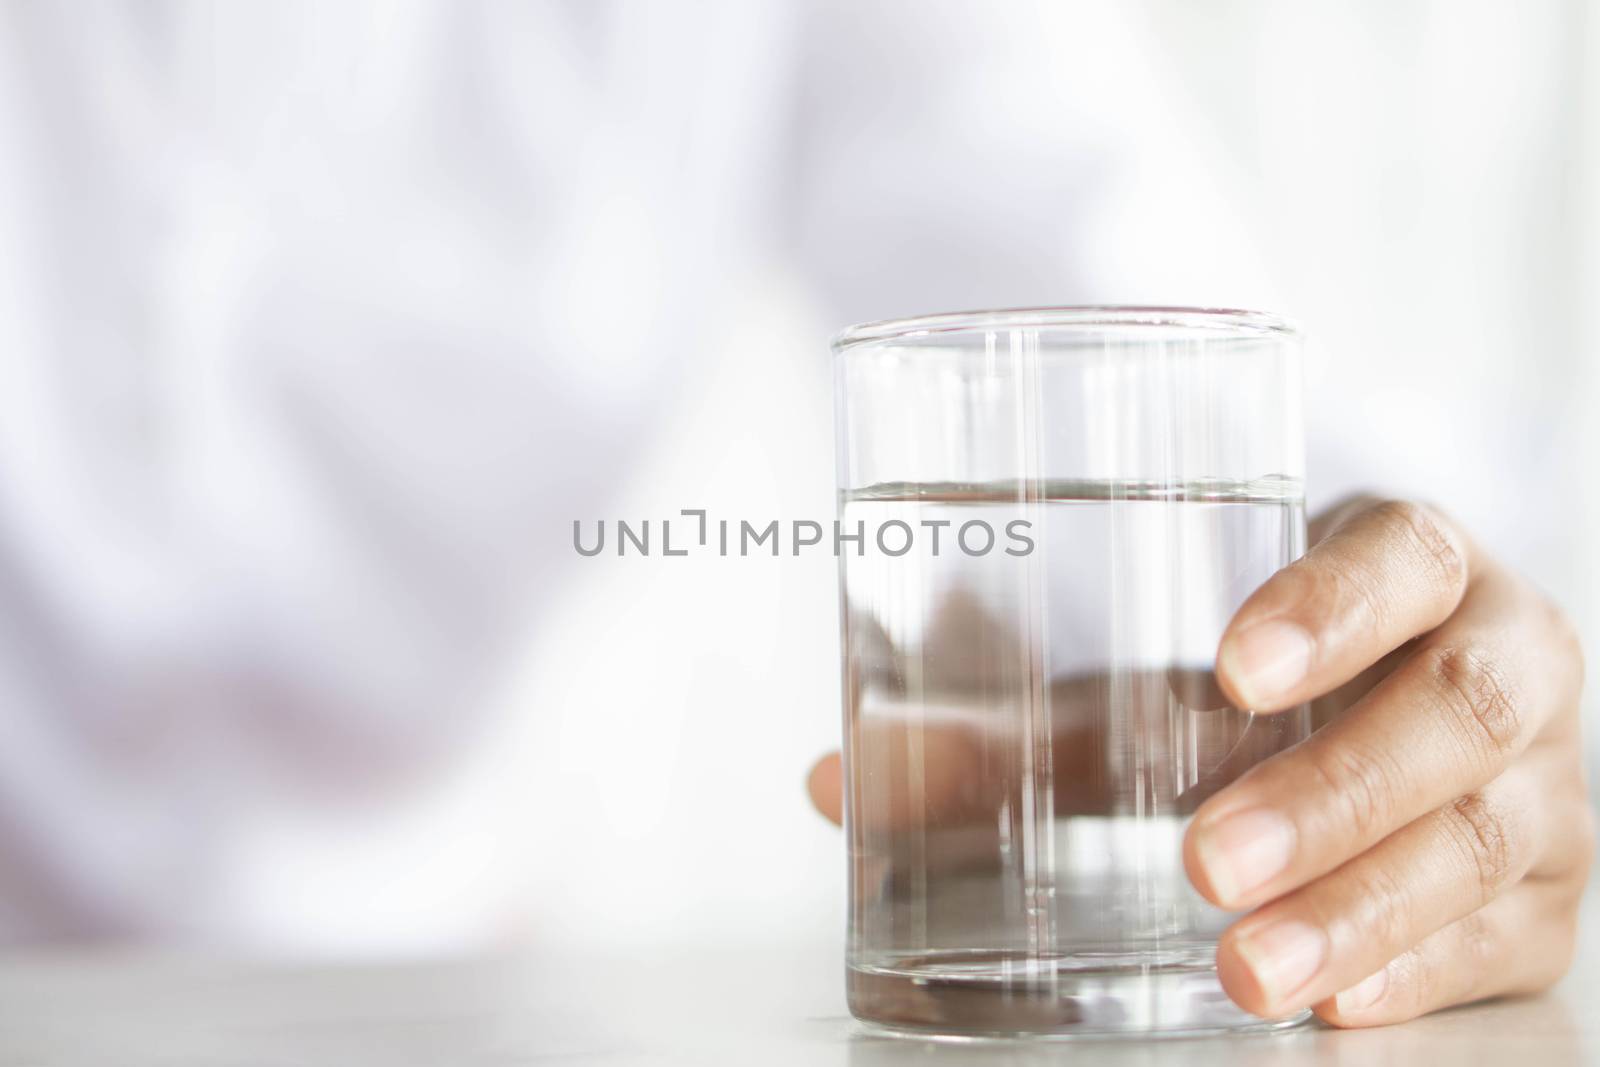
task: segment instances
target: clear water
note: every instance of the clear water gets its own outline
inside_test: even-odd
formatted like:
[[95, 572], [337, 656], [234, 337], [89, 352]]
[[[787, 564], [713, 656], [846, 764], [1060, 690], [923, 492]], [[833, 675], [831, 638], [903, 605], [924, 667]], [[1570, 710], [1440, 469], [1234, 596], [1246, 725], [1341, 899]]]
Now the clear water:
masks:
[[[1018, 485], [879, 485], [845, 496], [841, 519], [869, 531], [865, 554], [843, 559], [852, 902], [849, 991], [856, 1014], [881, 1023], [949, 1032], [1189, 1030], [1237, 1026], [1246, 1021], [1223, 997], [1214, 977], [1214, 941], [1229, 919], [1195, 895], [1182, 870], [1179, 847], [1188, 817], [1203, 798], [1309, 732], [1304, 709], [1264, 717], [1230, 706], [1211, 674], [1217, 641], [1233, 612], [1262, 581], [1303, 551], [1303, 503], [1297, 482], [1268, 478], [1254, 483], [1056, 482], [1019, 495]], [[905, 555], [887, 556], [873, 543], [873, 531], [896, 519], [917, 535]], [[996, 531], [993, 549], [969, 555], [953, 535], [975, 520]], [[975, 551], [987, 540], [974, 526], [964, 542]], [[898, 527], [886, 543], [897, 552], [906, 539]]]

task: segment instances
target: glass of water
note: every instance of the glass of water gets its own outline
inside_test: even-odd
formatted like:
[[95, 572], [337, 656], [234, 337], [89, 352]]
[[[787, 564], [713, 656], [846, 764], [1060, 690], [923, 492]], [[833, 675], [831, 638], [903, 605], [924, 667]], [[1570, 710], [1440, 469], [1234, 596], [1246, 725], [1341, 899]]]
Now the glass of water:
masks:
[[848, 991], [852, 1012], [872, 1024], [926, 1033], [1067, 1035], [1232, 1030], [1290, 1025], [1249, 1016], [1229, 1003], [1215, 976], [1215, 940], [1232, 917], [1208, 904], [1189, 886], [1181, 863], [1181, 838], [1196, 805], [1251, 767], [1310, 733], [1308, 709], [1258, 715], [1229, 703], [1212, 675], [1217, 644], [1232, 613], [1267, 577], [1302, 554], [1305, 542], [1299, 336], [1283, 320], [1257, 312], [1093, 306], [961, 313], [857, 326], [835, 339], [844, 674], [846, 815], [850, 872]]

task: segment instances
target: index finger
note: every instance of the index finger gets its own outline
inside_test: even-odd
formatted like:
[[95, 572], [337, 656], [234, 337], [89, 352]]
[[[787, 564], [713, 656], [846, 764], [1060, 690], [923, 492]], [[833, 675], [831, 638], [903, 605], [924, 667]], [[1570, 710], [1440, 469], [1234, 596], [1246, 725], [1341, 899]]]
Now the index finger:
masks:
[[1464, 532], [1433, 507], [1412, 502], [1384, 501], [1353, 508], [1301, 559], [1278, 572], [1246, 600], [1230, 622], [1218, 646], [1217, 680], [1240, 708], [1273, 712], [1297, 705], [1348, 682], [1388, 652], [1440, 624], [1456, 611], [1473, 573], [1473, 549]]

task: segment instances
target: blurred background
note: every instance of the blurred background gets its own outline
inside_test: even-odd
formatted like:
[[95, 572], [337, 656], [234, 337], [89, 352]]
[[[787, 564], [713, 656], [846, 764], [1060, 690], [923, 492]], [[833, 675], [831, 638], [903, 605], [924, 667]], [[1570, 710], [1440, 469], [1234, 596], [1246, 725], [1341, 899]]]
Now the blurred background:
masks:
[[578, 557], [572, 521], [663, 519], [691, 507], [734, 520], [833, 518], [830, 334], [853, 321], [985, 306], [1107, 302], [1258, 307], [1294, 316], [1312, 337], [1308, 401], [1312, 507], [1360, 487], [1437, 501], [1543, 585], [1600, 640], [1596, 407], [1600, 390], [1600, 13], [1583, 0], [1274, 3], [544, 2], [522, 4], [8, 4], [0, 9], [0, 670], [0, 943], [151, 941], [297, 955], [398, 955], [565, 943], [647, 946], [698, 939], [842, 937], [843, 843], [806, 803], [803, 776], [839, 732], [837, 582], [831, 557]]

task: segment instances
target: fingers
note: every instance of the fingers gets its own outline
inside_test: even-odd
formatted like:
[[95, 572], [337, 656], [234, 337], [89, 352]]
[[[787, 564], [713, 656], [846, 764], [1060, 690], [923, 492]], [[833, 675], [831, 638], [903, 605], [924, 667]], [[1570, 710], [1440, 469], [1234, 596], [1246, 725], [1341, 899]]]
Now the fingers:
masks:
[[1451, 522], [1429, 506], [1387, 501], [1351, 513], [1303, 558], [1271, 577], [1237, 612], [1220, 641], [1217, 662], [1219, 682], [1239, 706], [1259, 711], [1279, 710], [1301, 704], [1352, 679], [1390, 650], [1440, 624], [1451, 615], [1466, 591], [1474, 559], [1468, 538]]
[[1581, 673], [1564, 622], [1530, 589], [1502, 574], [1489, 574], [1476, 583], [1454, 618], [1425, 639], [1394, 671], [1348, 711], [1295, 748], [1261, 764], [1200, 807], [1185, 839], [1185, 865], [1199, 892], [1223, 908], [1242, 909], [1291, 891], [1371, 848], [1399, 828], [1469, 792], [1501, 773], [1553, 719], [1574, 718]]
[[1359, 982], [1314, 1006], [1321, 1019], [1339, 1027], [1365, 1027], [1401, 1022], [1437, 1010], [1498, 996], [1534, 993], [1549, 987], [1565, 973], [1573, 957], [1576, 921], [1582, 881], [1575, 883], [1525, 882], [1478, 911], [1444, 927]]
[[824, 817], [836, 824], [841, 824], [843, 815], [843, 784], [841, 755], [836, 752], [827, 754], [817, 761], [808, 775], [807, 789], [813, 804]]
[[[920, 833], [976, 825], [998, 834], [1001, 814], [1017, 807], [1034, 785], [1028, 763], [1045, 747], [1054, 773], [1053, 797], [1056, 814], [1115, 814], [1143, 800], [1185, 814], [1239, 776], [1246, 766], [1279, 747], [1272, 724], [1250, 730], [1250, 715], [1216, 703], [1207, 671], [1173, 669], [1124, 671], [1053, 678], [1044, 705], [1049, 726], [1047, 745], [1040, 746], [1032, 711], [1026, 703], [988, 699], [981, 691], [947, 691], [912, 699], [860, 702], [847, 737], [850, 815], [859, 825], [876, 830]], [[807, 787], [819, 812], [837, 822], [842, 814], [840, 758], [831, 755], [813, 767]], [[1132, 773], [1121, 758], [1130, 749], [1169, 770], [1142, 793], [1127, 781]]]
[[[1545, 774], [1520, 766], [1481, 789], [1410, 824], [1334, 872], [1240, 920], [1225, 933], [1218, 947], [1218, 973], [1228, 994], [1245, 1009], [1270, 1017], [1314, 1004], [1354, 986], [1443, 927], [1483, 908], [1520, 881], [1547, 847], [1566, 847], [1564, 839], [1585, 826], [1582, 803], [1545, 804]], [[1581, 886], [1582, 876], [1563, 880]]]

